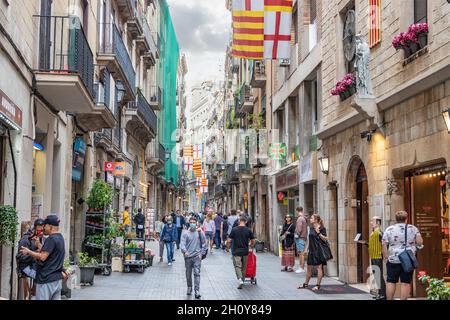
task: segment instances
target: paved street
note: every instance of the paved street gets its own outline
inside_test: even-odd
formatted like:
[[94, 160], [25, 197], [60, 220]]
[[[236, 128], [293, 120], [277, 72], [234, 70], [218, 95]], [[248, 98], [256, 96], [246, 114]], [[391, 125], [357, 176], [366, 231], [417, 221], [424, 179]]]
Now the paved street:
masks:
[[[305, 276], [293, 273], [281, 272], [280, 259], [270, 253], [258, 253], [257, 258], [257, 285], [246, 284], [242, 290], [237, 290], [237, 284], [230, 254], [215, 249], [202, 264], [201, 281], [201, 292], [203, 300], [250, 300], [254, 299], [269, 300], [296, 300], [305, 299], [309, 300], [324, 299], [336, 300], [341, 299], [371, 299], [370, 295], [365, 293], [355, 294], [317, 294], [309, 290], [300, 290], [296, 289], [299, 284], [303, 283]], [[145, 274], [133, 273], [113, 273], [110, 277], [95, 275], [94, 287], [86, 286], [72, 292], [72, 300], [96, 299], [103, 300], [113, 299], [122, 300], [170, 300], [193, 299], [195, 298], [186, 296], [186, 287], [184, 262], [179, 250], [176, 250], [175, 261], [171, 267], [167, 266], [167, 262], [159, 263], [159, 258], [155, 257], [153, 266], [146, 269]], [[338, 285], [342, 283], [329, 278], [323, 280], [322, 285]], [[153, 249], [157, 249], [157, 242], [150, 242], [149, 246]], [[312, 278], [310, 284], [314, 285], [316, 279]]]

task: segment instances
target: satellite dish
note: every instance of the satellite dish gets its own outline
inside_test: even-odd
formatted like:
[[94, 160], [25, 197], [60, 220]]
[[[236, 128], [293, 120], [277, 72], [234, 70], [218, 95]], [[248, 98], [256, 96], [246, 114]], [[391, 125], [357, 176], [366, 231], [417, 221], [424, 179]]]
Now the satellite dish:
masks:
[[356, 33], [355, 29], [356, 21], [356, 15], [354, 10], [348, 10], [344, 27], [343, 41], [344, 49], [344, 53], [346, 60], [350, 62], [354, 59], [356, 51], [356, 41], [355, 37]]

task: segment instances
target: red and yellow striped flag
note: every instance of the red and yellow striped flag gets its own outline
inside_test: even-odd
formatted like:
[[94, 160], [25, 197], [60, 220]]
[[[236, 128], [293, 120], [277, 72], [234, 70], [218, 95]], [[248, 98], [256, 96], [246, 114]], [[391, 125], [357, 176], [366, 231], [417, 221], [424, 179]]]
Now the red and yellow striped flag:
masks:
[[263, 60], [264, 46], [264, 0], [233, 0], [232, 5], [233, 27], [233, 36], [232, 55], [236, 57], [259, 60]]
[[381, 42], [381, 0], [369, 0], [369, 47], [371, 48], [375, 46], [379, 43]]

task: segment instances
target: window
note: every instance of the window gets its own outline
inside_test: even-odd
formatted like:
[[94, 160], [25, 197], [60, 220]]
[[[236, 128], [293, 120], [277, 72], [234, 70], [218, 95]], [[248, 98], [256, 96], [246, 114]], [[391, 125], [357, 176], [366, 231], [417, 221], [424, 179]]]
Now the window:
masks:
[[426, 0], [414, 0], [414, 23], [423, 23], [428, 21], [427, 16], [427, 9], [428, 1]]
[[296, 5], [295, 8], [293, 10], [292, 20], [291, 31], [291, 45], [293, 46], [299, 42], [299, 38], [298, 23], [298, 9]]
[[316, 79], [312, 84], [312, 110], [312, 132], [315, 133], [317, 128], [318, 120], [318, 83]]
[[315, 0], [310, 0], [310, 24], [315, 24], [315, 21], [317, 17], [317, 1]]

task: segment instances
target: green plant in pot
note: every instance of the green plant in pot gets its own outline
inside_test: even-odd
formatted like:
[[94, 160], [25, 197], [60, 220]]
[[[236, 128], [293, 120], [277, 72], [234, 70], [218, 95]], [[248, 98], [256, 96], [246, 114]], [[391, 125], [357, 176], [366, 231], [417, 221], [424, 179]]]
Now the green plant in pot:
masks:
[[426, 290], [428, 300], [450, 300], [450, 288], [446, 286], [444, 279], [439, 279], [430, 277], [425, 271], [420, 271], [417, 277], [419, 281], [423, 284], [428, 286]]
[[113, 194], [113, 190], [105, 181], [101, 180], [95, 180], [92, 187], [89, 195], [87, 201], [88, 206], [92, 210], [98, 211], [102, 211], [106, 208], [112, 204]]
[[86, 253], [78, 253], [78, 260], [77, 264], [80, 270], [80, 283], [93, 285], [94, 284], [94, 280], [95, 270], [98, 265], [98, 263], [96, 259], [92, 257], [91, 257]]
[[0, 205], [0, 245], [13, 245], [16, 239], [16, 235], [18, 230], [18, 218], [16, 209], [14, 207], [7, 205]]

